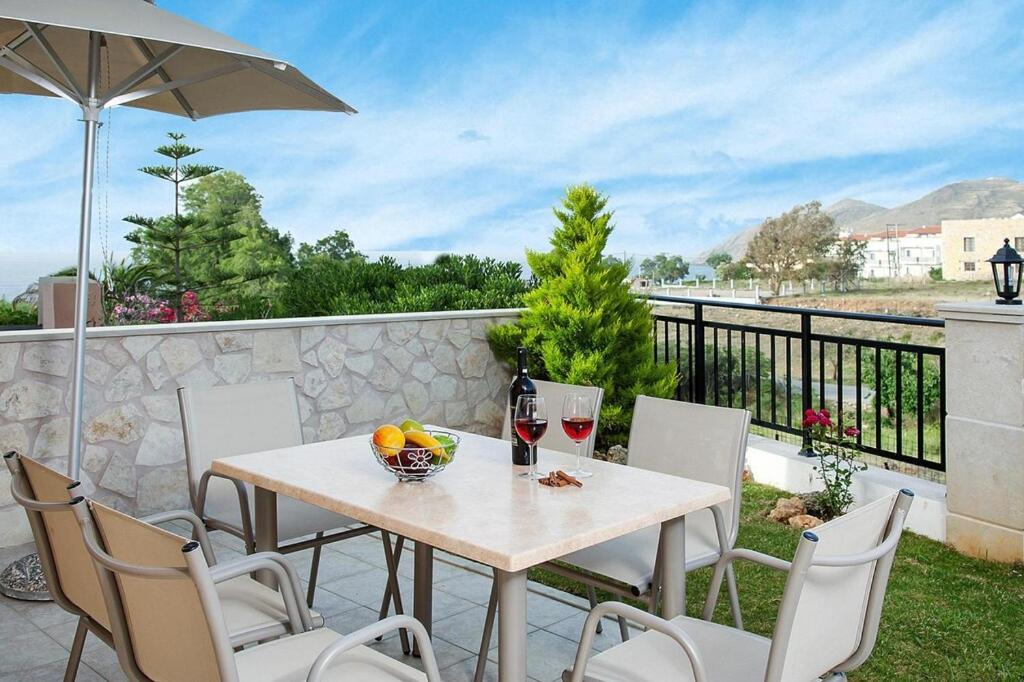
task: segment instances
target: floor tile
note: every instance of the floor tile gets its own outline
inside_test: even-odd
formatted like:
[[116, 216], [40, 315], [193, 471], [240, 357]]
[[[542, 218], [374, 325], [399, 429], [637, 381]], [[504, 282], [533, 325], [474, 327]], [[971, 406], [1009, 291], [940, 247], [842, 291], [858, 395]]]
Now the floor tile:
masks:
[[[559, 622], [547, 626], [543, 629], [578, 643], [582, 633], [583, 626], [588, 614], [581, 612]], [[617, 619], [604, 618], [603, 623], [603, 632], [595, 635], [593, 649], [597, 651], [603, 651], [622, 642]], [[630, 626], [630, 636], [640, 633], [639, 629]]]
[[[52, 682], [62, 679], [66, 668], [67, 660], [61, 660], [39, 667], [22, 671], [9, 675], [0, 676], [0, 682]], [[85, 664], [80, 663], [75, 682], [105, 682], [104, 678]]]
[[0, 658], [0, 675], [7, 675], [32, 669], [59, 661], [66, 662], [69, 652], [38, 629], [6, 639], [3, 643], [3, 654]]

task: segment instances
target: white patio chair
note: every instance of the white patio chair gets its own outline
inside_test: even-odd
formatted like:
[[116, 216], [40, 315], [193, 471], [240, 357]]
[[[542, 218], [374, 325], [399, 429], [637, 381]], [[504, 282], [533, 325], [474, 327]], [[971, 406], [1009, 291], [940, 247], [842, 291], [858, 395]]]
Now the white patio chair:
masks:
[[[80, 485], [60, 473], [27, 457], [11, 452], [4, 457], [12, 476], [11, 491], [14, 498], [26, 511], [51, 596], [58, 605], [79, 618], [64, 679], [68, 682], [75, 679], [86, 637], [90, 632], [110, 647], [114, 647], [112, 628], [117, 623], [109, 615], [96, 572], [82, 539], [81, 532], [70, 505], [71, 497]], [[289, 621], [286, 605], [281, 594], [252, 580], [245, 569], [215, 585], [231, 644], [234, 648], [286, 634]], [[190, 524], [208, 560], [223, 574], [230, 570], [230, 563], [218, 565], [202, 524], [194, 514], [184, 511], [157, 514], [146, 519], [149, 523], [162, 523], [173, 520], [183, 520]], [[310, 613], [310, 625], [321, 628], [324, 619], [318, 614]]]
[[[723, 504], [686, 516], [685, 571], [713, 565], [736, 541], [742, 492], [741, 482], [751, 415], [747, 410], [710, 406], [638, 395], [635, 405], [628, 447], [628, 465], [725, 486], [731, 489], [731, 499]], [[656, 562], [660, 528], [655, 525], [562, 557], [555, 563], [546, 564], [545, 568], [586, 584], [591, 608], [597, 605], [595, 587], [625, 597], [647, 600], [651, 613], [656, 609], [658, 590], [652, 588], [659, 583]], [[480, 651], [476, 680], [482, 679], [496, 605], [496, 594], [492, 591]], [[726, 576], [732, 613], [737, 627], [743, 627], [733, 569], [727, 566]], [[624, 642], [629, 637], [626, 619], [619, 618], [620, 633]], [[679, 579], [672, 575], [663, 579]]]
[[[811, 531], [803, 532], [792, 563], [746, 549], [731, 549], [716, 563], [702, 620], [681, 616], [668, 621], [620, 602], [605, 602], [592, 610], [585, 623], [573, 668], [562, 675], [567, 682], [661, 682], [665, 680], [704, 682], [811, 680], [843, 676], [866, 662], [875, 644], [888, 580], [913, 493], [906, 489], [853, 511]], [[789, 573], [771, 639], [709, 621], [726, 567], [739, 558]], [[625, 617], [645, 627], [648, 631], [588, 659], [598, 620], [608, 614]]]
[[[289, 379], [202, 388], [179, 387], [178, 396], [183, 428], [190, 499], [194, 511], [209, 528], [223, 531], [243, 539], [247, 553], [255, 552], [254, 517], [254, 498], [251, 485], [211, 472], [210, 465], [214, 458], [303, 445], [302, 427], [294, 381]], [[313, 548], [306, 602], [312, 607], [322, 546], [326, 544], [359, 536], [379, 530], [355, 520], [279, 494], [278, 499], [278, 552], [285, 554]], [[389, 533], [380, 530], [389, 572], [387, 602], [393, 602], [397, 613], [403, 612]], [[403, 650], [408, 651], [408, 636], [402, 631]]]
[[[238, 560], [248, 568], [274, 571], [289, 613], [289, 636], [235, 651], [224, 627], [224, 617], [214, 584], [223, 577], [203, 559], [198, 542], [190, 541], [83, 498], [76, 498], [71, 505], [78, 519], [84, 544], [98, 573], [109, 613], [119, 624], [114, 630], [117, 649], [126, 652], [125, 672], [137, 680], [225, 682], [287, 681], [330, 682], [357, 680], [369, 682], [441, 682], [427, 630], [411, 616], [397, 616], [381, 621], [344, 636], [325, 628], [313, 630], [308, 626], [309, 614], [291, 564], [277, 553], [263, 552]], [[382, 633], [399, 628], [411, 631], [417, 642], [426, 674], [363, 645]]]

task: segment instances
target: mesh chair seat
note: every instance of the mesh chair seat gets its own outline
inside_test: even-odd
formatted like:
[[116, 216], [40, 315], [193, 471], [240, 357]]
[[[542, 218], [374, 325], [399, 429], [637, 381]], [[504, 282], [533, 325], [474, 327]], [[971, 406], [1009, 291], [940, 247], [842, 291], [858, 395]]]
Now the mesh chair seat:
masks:
[[[273, 641], [235, 654], [239, 679], [244, 682], [272, 681], [277, 682], [305, 682], [310, 665], [324, 649], [338, 640], [342, 636], [328, 629], [321, 629]], [[362, 682], [426, 682], [426, 675], [382, 653], [366, 646], [359, 646], [337, 657], [323, 678], [331, 682], [338, 681], [358, 680]]]
[[[589, 682], [661, 682], [668, 680], [687, 682], [694, 680], [693, 671], [686, 653], [677, 643], [663, 633], [648, 631], [591, 658], [587, 665], [584, 679]], [[717, 682], [747, 682], [764, 679], [772, 640], [752, 633], [702, 620], [681, 616], [670, 621], [682, 628], [696, 644], [703, 660], [708, 679]]]
[[[259, 583], [247, 576], [240, 576], [215, 585], [220, 600], [225, 623], [232, 639], [232, 643], [245, 642], [279, 636], [287, 633], [288, 616], [280, 593]], [[323, 617], [314, 611], [310, 611], [314, 627], [322, 627], [324, 623]]]
[[[638, 595], [646, 592], [652, 582], [661, 526], [654, 525], [567, 555], [558, 560], [580, 569], [609, 578], [633, 588]], [[703, 511], [686, 516], [685, 563], [687, 571], [714, 564], [720, 552], [712, 513]]]

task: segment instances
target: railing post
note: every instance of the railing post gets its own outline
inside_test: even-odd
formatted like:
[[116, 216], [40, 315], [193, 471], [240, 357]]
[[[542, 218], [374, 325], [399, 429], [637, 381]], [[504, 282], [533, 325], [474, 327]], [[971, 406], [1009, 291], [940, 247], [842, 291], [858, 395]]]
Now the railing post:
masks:
[[[812, 387], [813, 383], [811, 327], [812, 318], [810, 313], [805, 312], [800, 314], [801, 322], [801, 389], [802, 409], [800, 417], [802, 423], [804, 413], [809, 409], [813, 409]], [[802, 446], [800, 454], [809, 457], [815, 456], [812, 441], [808, 432], [804, 430]]]
[[694, 345], [691, 349], [691, 353], [694, 353], [694, 402], [700, 404], [706, 404], [706, 368], [705, 345], [705, 331], [703, 317], [703, 305], [697, 302], [694, 306]]

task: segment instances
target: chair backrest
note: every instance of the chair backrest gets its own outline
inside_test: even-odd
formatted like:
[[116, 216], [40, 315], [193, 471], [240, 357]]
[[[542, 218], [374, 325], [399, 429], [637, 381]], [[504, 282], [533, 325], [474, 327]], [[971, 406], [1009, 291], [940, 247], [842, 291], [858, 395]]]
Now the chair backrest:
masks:
[[766, 678], [768, 682], [815, 679], [832, 671], [847, 671], [859, 666], [869, 655], [875, 641], [890, 570], [913, 494], [906, 490], [864, 505], [805, 534], [815, 538], [813, 556], [803, 567], [795, 558], [781, 604], [774, 634]]
[[728, 487], [732, 492], [731, 500], [720, 505], [729, 528], [727, 537], [732, 544], [738, 531], [742, 475], [751, 416], [748, 410], [712, 406], [638, 395], [635, 404], [629, 439], [628, 465]]
[[[121, 607], [120, 617], [130, 640], [134, 663], [145, 676], [153, 680], [189, 680], [232, 681], [238, 677], [220, 606], [199, 544], [91, 501], [86, 504], [76, 504], [86, 541], [94, 531], [103, 545], [92, 543], [90, 553], [98, 570], [109, 572], [115, 579], [104, 584], [116, 587], [118, 593], [114, 599]], [[95, 531], [89, 527], [89, 521], [95, 525]]]
[[110, 631], [110, 620], [96, 572], [85, 546], [70, 504], [71, 495], [68, 491], [77, 485], [72, 479], [26, 456], [12, 454], [7, 461], [13, 477], [13, 485], [18, 486], [19, 492], [34, 501], [62, 506], [43, 511], [35, 511], [25, 508], [31, 522], [34, 514], [40, 523], [31, 523], [35, 543], [44, 566], [49, 565], [50, 590], [63, 608], [69, 607], [60, 601], [66, 600], [81, 613], [85, 614], [105, 629]]
[[[303, 444], [301, 421], [294, 381], [289, 379], [201, 388], [180, 387], [178, 394], [182, 420], [190, 491], [194, 505], [200, 478], [215, 458], [299, 445]], [[222, 482], [212, 481], [206, 498], [212, 507], [218, 507], [218, 501], [237, 509], [237, 497], [234, 488]]]
[[[573, 393], [589, 396], [593, 404], [595, 413], [595, 424], [591, 437], [581, 445], [583, 456], [593, 456], [595, 437], [599, 427], [599, 418], [604, 392], [602, 388], [591, 386], [579, 386], [533, 379], [538, 395], [544, 398], [548, 411], [549, 427], [539, 447], [575, 455], [576, 445], [565, 433], [561, 425], [563, 402], [566, 396]], [[502, 438], [508, 441], [511, 437], [511, 409], [506, 409], [502, 429]]]

